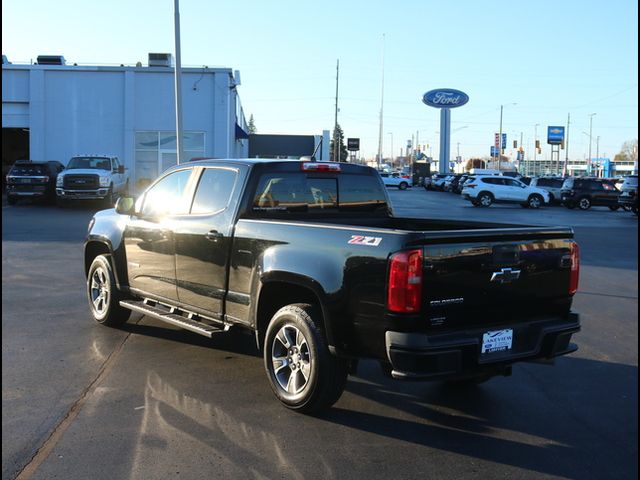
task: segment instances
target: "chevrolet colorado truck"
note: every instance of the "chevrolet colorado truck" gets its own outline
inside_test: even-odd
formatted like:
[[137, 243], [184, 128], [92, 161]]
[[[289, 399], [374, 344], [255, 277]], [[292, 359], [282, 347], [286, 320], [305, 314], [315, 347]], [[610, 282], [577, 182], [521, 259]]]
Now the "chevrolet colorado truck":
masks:
[[170, 168], [137, 199], [120, 197], [115, 208], [98, 212], [90, 222], [84, 250], [87, 295], [92, 316], [99, 324], [121, 326], [133, 311], [209, 337], [236, 328], [252, 333], [263, 355], [266, 375], [276, 397], [288, 408], [308, 413], [328, 408], [338, 400], [359, 358], [378, 359], [384, 372], [397, 379], [479, 382], [496, 375], [510, 375], [512, 363], [523, 361], [553, 362], [553, 358], [577, 350], [570, 337], [580, 329], [579, 316], [571, 311], [572, 298], [578, 288], [579, 250], [570, 228], [521, 226], [466, 221], [396, 218], [379, 174], [372, 168], [352, 164], [253, 159], [197, 160]]

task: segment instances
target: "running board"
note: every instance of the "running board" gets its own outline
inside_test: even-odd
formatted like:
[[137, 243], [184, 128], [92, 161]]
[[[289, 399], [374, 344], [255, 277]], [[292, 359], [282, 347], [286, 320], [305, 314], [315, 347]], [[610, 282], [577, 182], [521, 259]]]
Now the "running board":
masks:
[[[230, 325], [226, 324], [221, 324], [220, 328], [193, 319], [198, 318], [197, 314], [179, 309], [176, 307], [169, 307], [161, 308], [157, 306], [150, 305], [147, 301], [127, 301], [119, 301], [120, 306], [145, 315], [210, 338], [216, 333], [229, 331]], [[189, 316], [183, 316], [184, 313]]]

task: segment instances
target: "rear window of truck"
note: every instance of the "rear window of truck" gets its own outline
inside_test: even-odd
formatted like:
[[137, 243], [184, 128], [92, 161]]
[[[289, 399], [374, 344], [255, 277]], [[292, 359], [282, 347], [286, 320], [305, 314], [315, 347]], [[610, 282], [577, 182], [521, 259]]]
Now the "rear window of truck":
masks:
[[356, 212], [388, 212], [387, 198], [378, 176], [345, 174], [327, 175], [319, 174], [270, 172], [263, 174], [260, 178], [254, 195], [251, 209], [254, 215], [280, 213], [306, 212], [311, 213]]

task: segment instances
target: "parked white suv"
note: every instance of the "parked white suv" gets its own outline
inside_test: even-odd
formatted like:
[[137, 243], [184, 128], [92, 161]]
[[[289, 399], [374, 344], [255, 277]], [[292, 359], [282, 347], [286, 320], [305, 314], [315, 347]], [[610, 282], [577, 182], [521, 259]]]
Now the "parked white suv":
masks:
[[543, 189], [549, 192], [550, 198], [550, 204], [555, 202], [560, 203], [562, 199], [561, 192], [562, 186], [565, 178], [559, 177], [546, 177], [535, 177], [530, 181], [530, 186]]
[[549, 193], [541, 188], [531, 187], [523, 183], [516, 179], [508, 177], [490, 175], [492, 176], [476, 176], [466, 181], [462, 193], [463, 198], [470, 201], [475, 206], [488, 207], [494, 203], [517, 203], [526, 208], [538, 208], [543, 205], [549, 203]]
[[400, 173], [396, 172], [390, 172], [392, 173], [384, 172], [379, 172], [385, 186], [397, 186], [400, 190], [404, 190], [411, 186], [410, 183], [411, 179], [403, 177]]
[[68, 200], [89, 199], [103, 200], [111, 206], [119, 196], [123, 196], [128, 192], [129, 184], [128, 175], [125, 168], [119, 162], [117, 157], [108, 155], [83, 155], [72, 157], [64, 170], [58, 175], [56, 183], [56, 193], [58, 204], [62, 207]]

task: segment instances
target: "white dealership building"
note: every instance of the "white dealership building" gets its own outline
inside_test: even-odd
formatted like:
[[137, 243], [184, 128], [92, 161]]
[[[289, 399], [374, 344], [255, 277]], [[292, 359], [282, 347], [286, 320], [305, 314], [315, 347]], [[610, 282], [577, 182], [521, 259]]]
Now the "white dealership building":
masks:
[[[142, 188], [166, 168], [177, 162], [175, 124], [174, 72], [171, 56], [167, 54], [149, 54], [148, 66], [104, 66], [68, 65], [62, 56], [40, 56], [36, 64], [12, 64], [3, 55], [2, 72], [2, 122], [3, 168], [21, 158], [33, 160], [57, 160], [65, 165], [72, 156], [82, 154], [105, 154], [117, 156], [128, 170], [132, 185]], [[200, 157], [240, 158], [248, 156], [248, 138], [245, 118], [238, 94], [239, 73], [228, 68], [202, 68], [182, 68], [182, 99], [185, 160]]]

